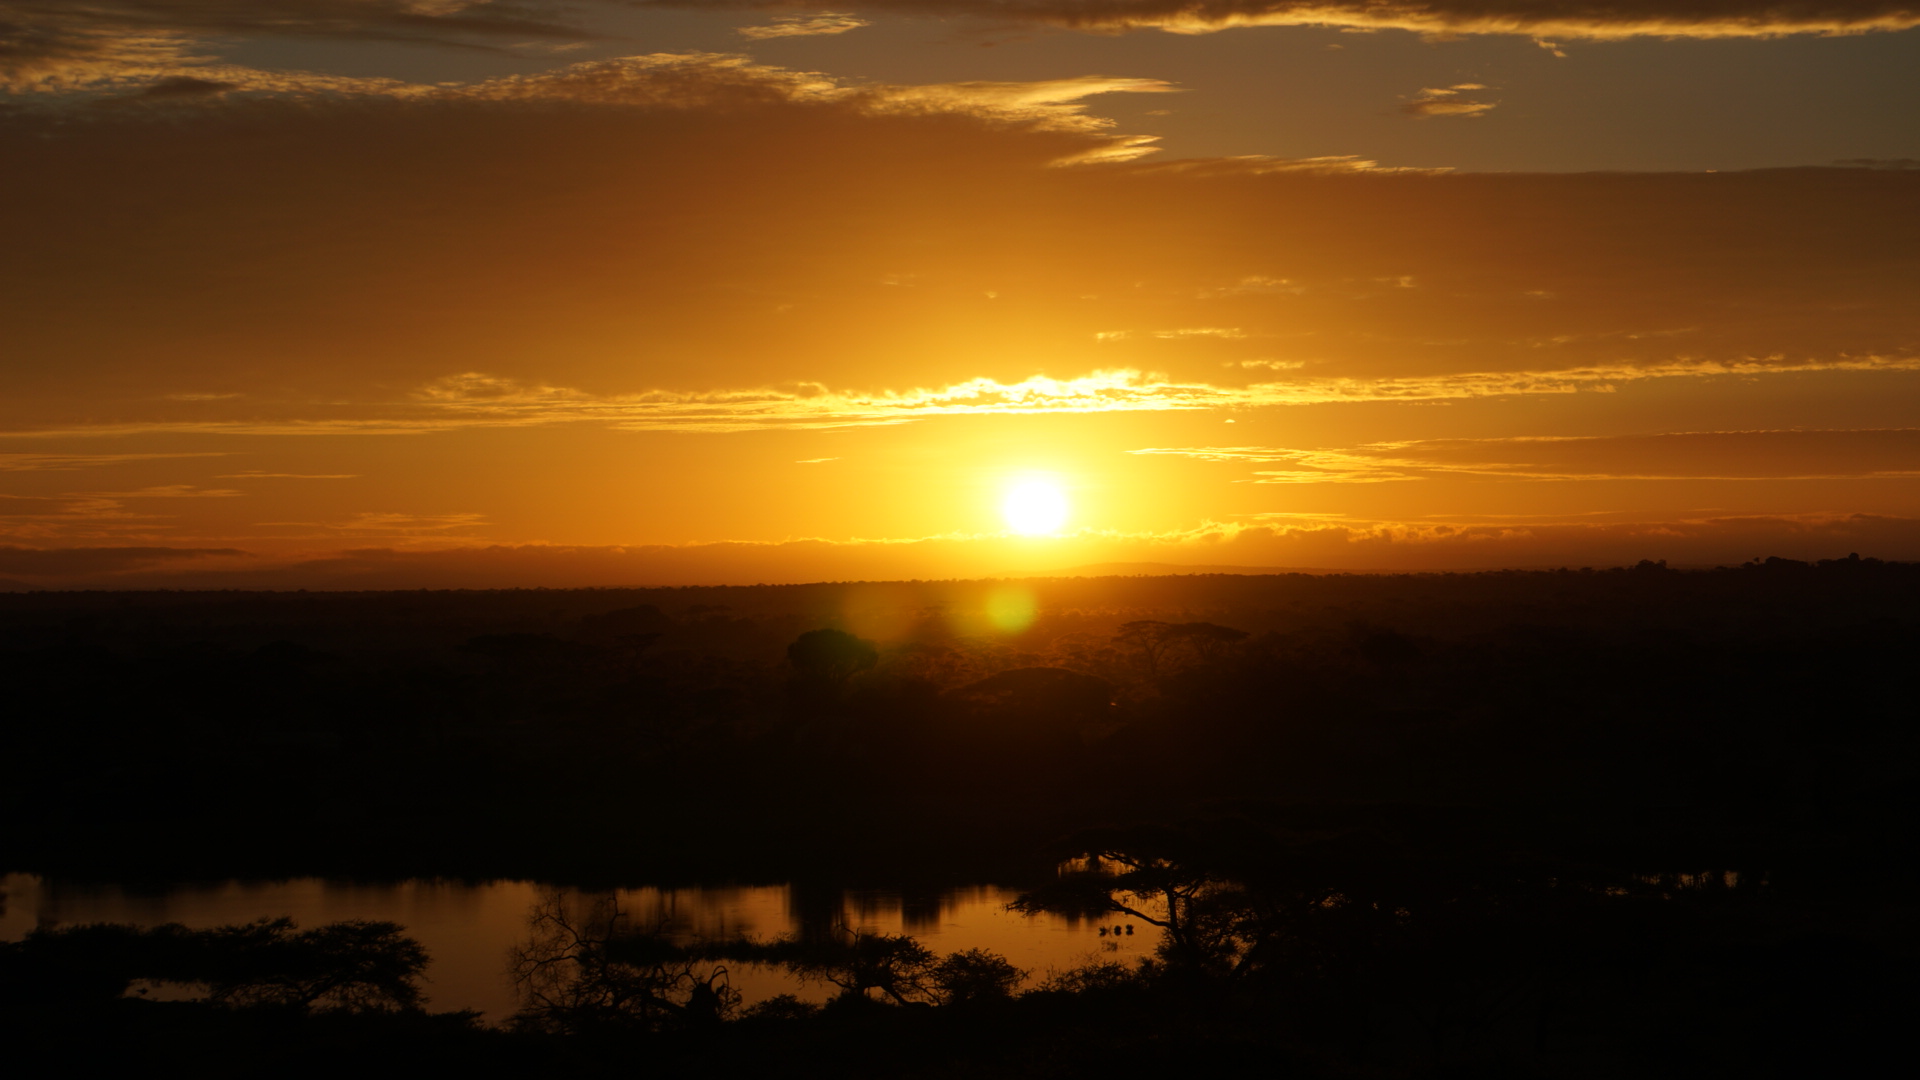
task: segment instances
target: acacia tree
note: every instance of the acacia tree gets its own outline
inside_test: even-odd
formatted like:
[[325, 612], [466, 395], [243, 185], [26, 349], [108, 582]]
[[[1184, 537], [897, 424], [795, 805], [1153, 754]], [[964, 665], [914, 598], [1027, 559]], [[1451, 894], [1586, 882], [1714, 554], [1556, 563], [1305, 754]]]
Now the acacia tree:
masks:
[[802, 634], [787, 647], [787, 655], [792, 671], [790, 688], [803, 713], [829, 711], [844, 697], [847, 682], [857, 673], [874, 668], [878, 662], [878, 651], [872, 643], [837, 629], [825, 628]]
[[1010, 909], [1028, 914], [1051, 913], [1102, 919], [1117, 914], [1160, 928], [1164, 934], [1157, 950], [1159, 960], [1172, 970], [1241, 976], [1258, 965], [1271, 950], [1272, 915], [1260, 897], [1214, 866], [1204, 846], [1176, 829], [1143, 828], [1127, 830], [1099, 830], [1081, 835], [1063, 854], [1062, 872], [1053, 884], [1017, 897]]
[[931, 977], [939, 1003], [945, 1005], [964, 1005], [1010, 998], [1029, 975], [1028, 971], [1015, 967], [1002, 956], [989, 950], [976, 948], [949, 954], [934, 965]]
[[739, 941], [719, 943], [704, 948], [703, 953], [740, 961], [774, 964], [785, 968], [804, 982], [824, 982], [839, 988], [841, 1000], [870, 1000], [873, 990], [897, 1005], [940, 1005], [969, 1003], [1011, 996], [1028, 974], [990, 950], [972, 949], [940, 957], [911, 936], [876, 933], [839, 926], [827, 938], [814, 940], [787, 937], [768, 942]]
[[1156, 620], [1140, 620], [1122, 624], [1114, 641], [1133, 650], [1140, 658], [1150, 680], [1159, 678], [1164, 665], [1173, 656], [1183, 651], [1200, 663], [1210, 663], [1219, 658], [1228, 647], [1246, 639], [1249, 635], [1245, 631], [1207, 622], [1170, 623]]
[[510, 950], [509, 972], [522, 1007], [513, 1022], [523, 1028], [574, 1033], [598, 1030], [654, 1030], [671, 1023], [693, 1025], [724, 1020], [739, 1006], [740, 994], [731, 987], [725, 967], [700, 965], [700, 955], [658, 933], [635, 932], [613, 896], [602, 896], [583, 903], [559, 890], [544, 891], [530, 912], [530, 940]]
[[1150, 680], [1158, 678], [1160, 662], [1168, 642], [1168, 633], [1172, 628], [1171, 624], [1157, 620], [1138, 620], [1121, 625], [1114, 641], [1132, 648], [1141, 658]]
[[401, 925], [382, 921], [350, 920], [299, 931], [289, 917], [203, 931], [214, 964], [203, 975], [212, 1002], [236, 1005], [278, 1005], [351, 1011], [408, 1011], [420, 1009], [423, 998], [418, 982], [430, 958], [420, 943], [403, 935]]
[[816, 941], [787, 936], [770, 942], [734, 942], [716, 946], [711, 950], [734, 959], [781, 965], [805, 982], [825, 982], [839, 988], [842, 999], [867, 998], [874, 989], [898, 1004], [924, 1004], [934, 999], [931, 978], [937, 956], [911, 936], [873, 933], [837, 926], [828, 938]]

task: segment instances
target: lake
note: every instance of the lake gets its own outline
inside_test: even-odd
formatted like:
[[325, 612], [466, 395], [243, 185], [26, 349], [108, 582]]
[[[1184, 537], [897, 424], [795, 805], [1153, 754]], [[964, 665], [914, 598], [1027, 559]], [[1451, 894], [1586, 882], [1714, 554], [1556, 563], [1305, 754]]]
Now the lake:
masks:
[[[428, 1006], [436, 1011], [475, 1009], [491, 1022], [507, 1018], [516, 1008], [506, 972], [508, 949], [529, 936], [528, 913], [548, 886], [529, 881], [473, 883], [420, 879], [380, 884], [316, 878], [152, 884], [84, 882], [12, 873], [0, 879], [0, 940], [18, 940], [31, 930], [100, 922], [206, 927], [288, 915], [302, 928], [349, 919], [398, 922], [430, 952]], [[1059, 916], [1025, 916], [1005, 910], [1019, 891], [990, 884], [919, 892], [785, 885], [612, 889], [635, 928], [660, 928], [687, 938], [829, 934], [836, 925], [869, 932], [908, 933], [939, 954], [974, 948], [992, 949], [1029, 973], [1029, 982], [1092, 960], [1136, 960], [1149, 954], [1158, 940], [1158, 928], [1136, 922], [1131, 934], [1112, 935], [1112, 927], [1132, 920], [1114, 919], [1104, 927]], [[748, 1005], [783, 992], [823, 1002], [835, 987], [800, 983], [780, 970], [731, 964], [732, 983]]]

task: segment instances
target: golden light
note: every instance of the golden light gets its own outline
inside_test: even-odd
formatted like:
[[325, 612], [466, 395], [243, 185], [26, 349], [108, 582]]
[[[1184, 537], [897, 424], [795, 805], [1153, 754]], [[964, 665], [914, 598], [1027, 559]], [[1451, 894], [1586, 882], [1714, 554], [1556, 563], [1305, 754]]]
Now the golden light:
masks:
[[1008, 493], [1002, 508], [1005, 520], [1015, 532], [1025, 535], [1050, 535], [1058, 532], [1067, 518], [1068, 504], [1058, 485], [1051, 480], [1039, 478], [1030, 478], [1017, 483]]

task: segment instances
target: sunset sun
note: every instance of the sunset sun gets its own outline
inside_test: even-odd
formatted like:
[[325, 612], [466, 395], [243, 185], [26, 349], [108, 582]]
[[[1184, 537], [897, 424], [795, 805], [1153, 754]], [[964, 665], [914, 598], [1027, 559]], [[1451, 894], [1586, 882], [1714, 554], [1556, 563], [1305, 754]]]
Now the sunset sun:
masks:
[[1068, 504], [1057, 483], [1046, 478], [1030, 478], [1017, 483], [1009, 490], [1002, 507], [1004, 517], [1010, 528], [1019, 534], [1032, 536], [1056, 534], [1060, 529], [1068, 516]]

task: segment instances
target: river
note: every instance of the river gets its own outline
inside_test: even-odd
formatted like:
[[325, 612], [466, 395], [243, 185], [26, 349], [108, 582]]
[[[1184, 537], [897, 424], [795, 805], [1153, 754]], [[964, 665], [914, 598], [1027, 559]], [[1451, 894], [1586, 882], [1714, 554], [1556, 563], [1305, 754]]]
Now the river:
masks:
[[[33, 929], [110, 922], [150, 926], [175, 922], [198, 928], [288, 916], [303, 928], [350, 919], [390, 921], [401, 925], [432, 955], [425, 991], [435, 1011], [473, 1009], [490, 1021], [505, 1020], [516, 1008], [506, 969], [508, 950], [529, 937], [528, 913], [548, 886], [524, 880], [475, 883], [422, 879], [377, 883], [314, 878], [150, 884], [79, 881], [12, 873], [0, 879], [0, 939], [16, 941]], [[617, 902], [636, 928], [659, 928], [686, 938], [758, 937], [829, 933], [837, 926], [869, 932], [910, 934], [938, 954], [980, 947], [999, 953], [1029, 974], [1029, 983], [1092, 960], [1136, 960], [1151, 952], [1159, 934], [1143, 923], [1115, 935], [1116, 919], [1105, 927], [1057, 916], [1026, 916], [1005, 910], [1019, 890], [983, 885], [918, 892], [783, 885], [613, 889]], [[783, 992], [822, 1002], [834, 988], [798, 982], [781, 970], [736, 966], [730, 980], [748, 1004]]]

